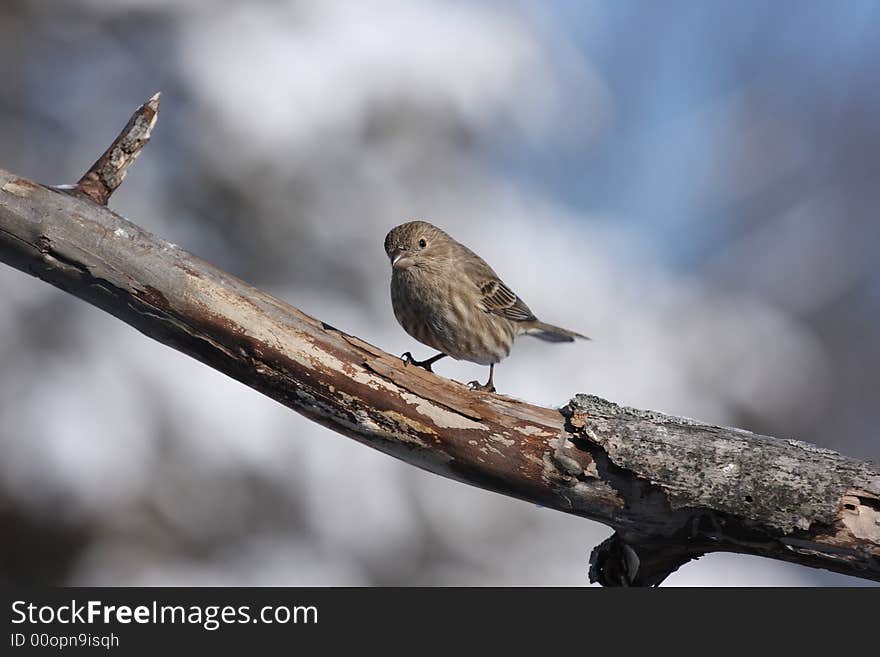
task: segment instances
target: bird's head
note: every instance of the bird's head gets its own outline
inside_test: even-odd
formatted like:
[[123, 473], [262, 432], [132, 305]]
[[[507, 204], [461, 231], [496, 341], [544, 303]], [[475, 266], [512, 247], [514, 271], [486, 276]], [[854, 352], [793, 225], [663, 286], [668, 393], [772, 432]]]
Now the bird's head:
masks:
[[425, 266], [441, 260], [451, 252], [450, 246], [454, 243], [447, 234], [432, 224], [422, 221], [412, 221], [400, 225], [392, 229], [386, 236], [384, 245], [393, 269], [402, 271], [414, 267]]

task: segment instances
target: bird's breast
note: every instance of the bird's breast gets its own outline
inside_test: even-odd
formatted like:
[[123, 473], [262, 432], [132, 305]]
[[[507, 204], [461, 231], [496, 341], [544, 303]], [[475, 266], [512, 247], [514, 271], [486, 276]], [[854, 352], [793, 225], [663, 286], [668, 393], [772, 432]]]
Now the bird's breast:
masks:
[[392, 274], [391, 293], [394, 314], [405, 331], [417, 340], [454, 358], [486, 365], [498, 362], [507, 356], [517, 332], [513, 322], [502, 317], [485, 312], [480, 306], [477, 288], [468, 280], [450, 271], [447, 275], [429, 274], [411, 269]]

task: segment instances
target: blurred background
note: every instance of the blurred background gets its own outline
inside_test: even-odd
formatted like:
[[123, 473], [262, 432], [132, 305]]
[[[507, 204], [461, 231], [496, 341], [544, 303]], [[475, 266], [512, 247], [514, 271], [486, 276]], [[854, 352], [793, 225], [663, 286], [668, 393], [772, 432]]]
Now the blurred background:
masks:
[[[483, 255], [542, 319], [593, 335], [593, 343], [550, 345], [523, 338], [495, 373], [500, 392], [541, 404], [561, 406], [576, 392], [594, 393], [617, 402], [813, 442], [859, 458], [878, 458], [880, 247], [880, 3], [569, 0], [554, 2], [116, 0], [3, 1], [0, 13], [0, 167], [45, 183], [73, 183], [113, 139], [137, 106], [161, 89], [162, 111], [154, 137], [110, 206], [134, 222], [322, 319], [394, 353], [430, 354], [399, 328], [391, 312], [383, 237], [395, 225], [416, 217], [434, 222]], [[42, 282], [0, 265], [0, 582], [95, 585], [586, 585], [589, 550], [611, 532], [607, 527], [431, 476], [330, 432]], [[754, 558], [712, 554], [669, 577], [668, 585], [858, 585], [863, 581]], [[484, 367], [442, 361], [438, 373], [463, 381], [485, 376]]]

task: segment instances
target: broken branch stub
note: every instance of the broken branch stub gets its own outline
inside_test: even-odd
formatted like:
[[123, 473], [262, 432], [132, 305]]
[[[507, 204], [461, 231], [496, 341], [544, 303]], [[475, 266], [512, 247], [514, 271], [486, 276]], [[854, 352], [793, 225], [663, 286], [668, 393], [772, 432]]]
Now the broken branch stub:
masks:
[[72, 190], [73, 194], [89, 198], [99, 204], [106, 205], [111, 195], [122, 183], [129, 169], [150, 139], [158, 118], [161, 92], [157, 92], [134, 112], [128, 123], [110, 146], [82, 177]]

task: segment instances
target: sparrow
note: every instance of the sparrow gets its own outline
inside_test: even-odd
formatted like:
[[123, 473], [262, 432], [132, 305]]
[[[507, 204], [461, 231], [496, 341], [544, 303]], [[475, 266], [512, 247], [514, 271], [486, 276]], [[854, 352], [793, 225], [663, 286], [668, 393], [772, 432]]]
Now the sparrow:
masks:
[[446, 356], [489, 366], [489, 377], [485, 385], [473, 380], [469, 385], [474, 389], [494, 392], [494, 365], [508, 356], [516, 336], [526, 334], [551, 342], [573, 342], [576, 338], [589, 339], [582, 334], [545, 323], [537, 319], [527, 305], [507, 286], [484, 260], [438, 227], [423, 221], [411, 221], [393, 228], [385, 237], [384, 248], [392, 266], [391, 297], [395, 317], [408, 335], [441, 353], [422, 361], [416, 361], [410, 352], [403, 354], [404, 361], [431, 371], [434, 363]]

